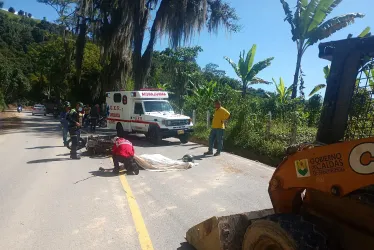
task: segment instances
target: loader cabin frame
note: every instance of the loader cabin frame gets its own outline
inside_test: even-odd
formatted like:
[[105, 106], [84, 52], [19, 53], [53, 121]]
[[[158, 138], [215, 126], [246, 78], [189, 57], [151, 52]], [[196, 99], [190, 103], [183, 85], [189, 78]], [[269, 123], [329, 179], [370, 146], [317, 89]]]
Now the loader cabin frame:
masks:
[[338, 245], [348, 249], [374, 249], [374, 151], [374, 91], [374, 37], [356, 38], [324, 43], [319, 44], [319, 57], [331, 61], [331, 68], [327, 83], [326, 91], [316, 140], [319, 144], [300, 146], [297, 152], [286, 157], [276, 170], [269, 184], [269, 193], [275, 213], [292, 213], [315, 216], [314, 222], [329, 232], [331, 238], [335, 239]]

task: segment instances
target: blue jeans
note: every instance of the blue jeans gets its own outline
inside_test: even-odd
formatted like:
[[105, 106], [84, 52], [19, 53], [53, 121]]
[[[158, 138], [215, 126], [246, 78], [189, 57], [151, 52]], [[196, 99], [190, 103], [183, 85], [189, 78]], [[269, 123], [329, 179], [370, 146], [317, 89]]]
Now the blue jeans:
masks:
[[209, 152], [213, 152], [214, 142], [217, 141], [217, 151], [219, 154], [222, 150], [223, 144], [223, 139], [224, 129], [220, 129], [212, 128], [210, 133], [209, 140]]
[[67, 143], [68, 129], [67, 127], [63, 127], [62, 130], [63, 141], [65, 145]]

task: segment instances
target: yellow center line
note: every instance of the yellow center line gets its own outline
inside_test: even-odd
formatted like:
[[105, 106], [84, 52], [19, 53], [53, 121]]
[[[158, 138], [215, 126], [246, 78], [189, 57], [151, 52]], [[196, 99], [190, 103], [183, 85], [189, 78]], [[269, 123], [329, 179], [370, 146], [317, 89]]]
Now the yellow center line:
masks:
[[133, 194], [125, 175], [121, 174], [119, 177], [126, 195], [128, 202], [137, 233], [138, 233], [138, 237], [140, 244], [142, 250], [154, 250], [150, 237], [143, 218], [140, 211], [139, 207]]

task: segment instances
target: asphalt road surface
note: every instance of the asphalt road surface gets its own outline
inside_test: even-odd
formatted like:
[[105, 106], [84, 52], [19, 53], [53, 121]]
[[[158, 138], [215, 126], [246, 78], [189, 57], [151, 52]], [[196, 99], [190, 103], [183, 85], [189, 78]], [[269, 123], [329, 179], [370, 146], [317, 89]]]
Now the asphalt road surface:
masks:
[[80, 161], [70, 160], [68, 149], [62, 146], [61, 132], [57, 121], [49, 116], [33, 116], [29, 113], [21, 113], [20, 120], [11, 126], [0, 120], [0, 249], [122, 249], [135, 250], [155, 249], [160, 250], [191, 249], [185, 242], [186, 231], [194, 225], [212, 216], [252, 211], [272, 207], [267, 192], [268, 182], [274, 169], [265, 165], [225, 153], [218, 157], [203, 157], [206, 147], [193, 143], [182, 145], [177, 140], [168, 139], [160, 146], [155, 146], [138, 137], [131, 137], [137, 154], [161, 154], [172, 159], [179, 159], [185, 154], [193, 154], [198, 165], [188, 170], [175, 172], [153, 172], [142, 170], [138, 176], [114, 175], [107, 171], [99, 171], [99, 168], [112, 169], [112, 164], [109, 158], [101, 157], [91, 158], [84, 156]]

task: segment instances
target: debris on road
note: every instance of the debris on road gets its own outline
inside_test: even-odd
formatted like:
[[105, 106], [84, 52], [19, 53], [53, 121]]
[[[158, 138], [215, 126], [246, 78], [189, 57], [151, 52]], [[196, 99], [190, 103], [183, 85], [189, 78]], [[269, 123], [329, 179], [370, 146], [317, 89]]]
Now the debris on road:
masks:
[[135, 154], [134, 158], [139, 166], [144, 169], [150, 171], [164, 172], [171, 171], [177, 171], [186, 170], [193, 167], [197, 165], [196, 163], [179, 161], [173, 160], [159, 154], [142, 154], [144, 155], [136, 156]]

